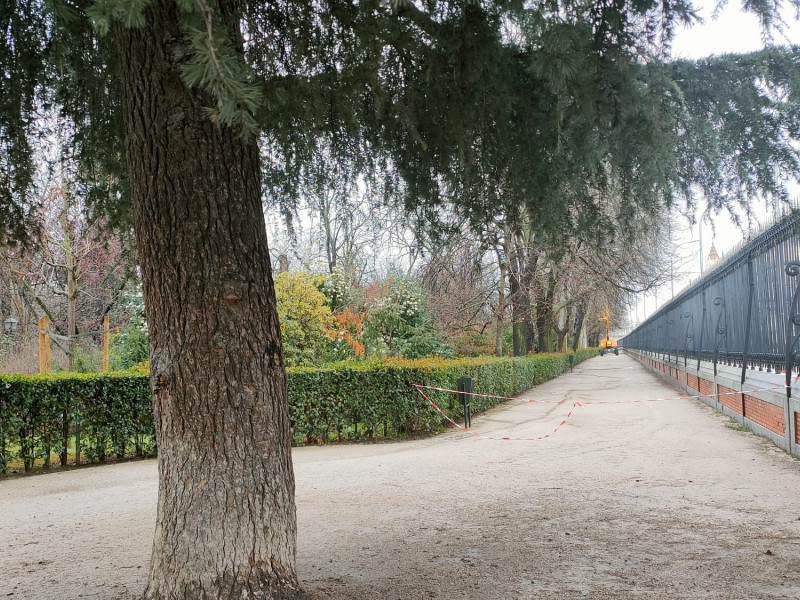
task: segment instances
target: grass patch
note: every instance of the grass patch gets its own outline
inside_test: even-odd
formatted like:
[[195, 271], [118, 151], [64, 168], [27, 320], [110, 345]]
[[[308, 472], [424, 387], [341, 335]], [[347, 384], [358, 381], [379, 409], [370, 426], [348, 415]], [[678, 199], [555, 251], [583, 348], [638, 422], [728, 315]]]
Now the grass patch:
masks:
[[751, 432], [750, 428], [745, 425], [734, 420], [730, 420], [729, 422], [724, 425], [729, 429], [736, 431]]

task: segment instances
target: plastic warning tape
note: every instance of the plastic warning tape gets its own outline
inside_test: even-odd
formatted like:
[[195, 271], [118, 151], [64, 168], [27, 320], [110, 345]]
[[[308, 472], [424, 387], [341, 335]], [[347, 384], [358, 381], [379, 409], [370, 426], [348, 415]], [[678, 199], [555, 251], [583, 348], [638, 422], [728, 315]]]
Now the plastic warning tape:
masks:
[[[626, 404], [631, 404], [662, 401], [695, 399], [735, 394], [748, 394], [758, 392], [780, 390], [790, 387], [785, 384], [778, 386], [758, 389], [726, 392], [715, 394], [703, 394], [699, 395], [658, 398], [637, 399], [629, 401], [620, 400], [616, 401], [597, 401], [573, 402], [569, 412], [563, 420], [548, 434], [534, 437], [490, 436], [479, 434], [459, 424], [447, 414], [422, 391], [424, 389], [459, 394], [468, 394], [483, 397], [506, 400], [522, 400], [531, 403], [553, 404], [557, 405], [566, 404], [566, 401], [541, 400], [530, 398], [520, 398], [461, 391], [438, 387], [412, 383], [410, 386], [415, 388], [426, 401], [446, 420], [458, 429], [479, 439], [499, 441], [541, 441], [552, 437], [556, 434], [572, 415], [576, 408], [591, 405]], [[800, 379], [800, 374], [794, 380], [792, 385]]]
[[525, 400], [532, 403], [557, 404], [564, 404], [566, 401], [543, 400], [528, 398], [509, 397], [503, 396], [472, 392], [466, 392], [444, 388], [419, 384], [415, 383], [408, 384], [418, 389], [425, 389], [434, 391], [449, 392], [460, 394], [468, 394], [472, 396], [476, 396], [495, 399], [506, 400]]
[[[776, 386], [756, 389], [724, 392], [708, 394], [689, 395], [673, 397], [636, 399], [632, 400], [598, 401], [590, 401], [582, 402], [581, 405], [620, 404], [643, 403], [649, 402], [708, 398], [738, 394], [749, 394], [761, 392], [780, 390], [784, 390], [791, 386], [784, 384]], [[555, 404], [565, 404], [566, 401], [545, 400], [530, 398], [510, 397], [472, 392], [466, 392], [444, 388], [419, 384], [415, 383], [408, 384], [418, 389], [423, 389], [460, 394], [467, 394], [474, 396], [504, 400], [520, 400], [532, 403]], [[800, 374], [794, 380], [792, 386], [800, 379]]]
[[[478, 439], [498, 441], [541, 441], [553, 437], [572, 415], [575, 409], [582, 406], [580, 402], [575, 402], [568, 413], [560, 423], [549, 433], [544, 435], [533, 437], [520, 437], [504, 436], [500, 437], [483, 435], [475, 432], [470, 429], [459, 424], [450, 417], [420, 389], [422, 386], [414, 386], [424, 399], [445, 419], [454, 426], [464, 432], [469, 434]], [[445, 392], [451, 390], [441, 390]], [[562, 401], [557, 404], [562, 404]]]

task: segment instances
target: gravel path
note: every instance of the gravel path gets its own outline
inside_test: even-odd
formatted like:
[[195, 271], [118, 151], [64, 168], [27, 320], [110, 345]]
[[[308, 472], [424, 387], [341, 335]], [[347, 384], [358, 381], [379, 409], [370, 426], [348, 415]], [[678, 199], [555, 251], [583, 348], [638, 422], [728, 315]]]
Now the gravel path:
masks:
[[[800, 463], [762, 439], [725, 426], [730, 421], [695, 400], [580, 406], [553, 438], [538, 442], [487, 441], [454, 431], [422, 441], [295, 449], [299, 529], [298, 572], [307, 589], [319, 598], [333, 599], [641, 599], [800, 599]], [[155, 515], [157, 470], [154, 460], [0, 481], [0, 596], [30, 600], [132, 600], [143, 590]], [[579, 365], [574, 372], [529, 391], [525, 396], [568, 402], [558, 405], [514, 401], [474, 420], [475, 430], [487, 435], [528, 437], [550, 432], [565, 416], [572, 403], [678, 395], [626, 356], [605, 356]]]

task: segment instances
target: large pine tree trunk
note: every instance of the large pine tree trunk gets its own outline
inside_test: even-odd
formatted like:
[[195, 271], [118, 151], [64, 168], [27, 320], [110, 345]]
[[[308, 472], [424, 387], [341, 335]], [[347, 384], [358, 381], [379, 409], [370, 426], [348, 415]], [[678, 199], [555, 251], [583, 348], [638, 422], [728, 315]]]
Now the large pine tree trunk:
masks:
[[156, 1], [148, 11], [145, 27], [114, 30], [121, 58], [127, 155], [150, 338], [151, 376], [159, 461], [159, 500], [151, 564], [145, 597], [149, 600], [291, 598], [299, 596], [295, 566], [296, 522], [287, 397], [275, 301], [260, 194], [259, 155], [255, 140], [242, 138], [237, 131], [213, 125], [205, 116], [199, 92], [187, 89], [180, 77], [180, 62], [186, 59], [187, 42], [178, 26], [175, 3]]

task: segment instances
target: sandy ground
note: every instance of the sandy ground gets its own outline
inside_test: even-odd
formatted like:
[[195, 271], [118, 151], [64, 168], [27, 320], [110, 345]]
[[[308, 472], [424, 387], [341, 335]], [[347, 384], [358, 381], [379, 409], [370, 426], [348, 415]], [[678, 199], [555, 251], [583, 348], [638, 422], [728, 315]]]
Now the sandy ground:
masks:
[[[455, 431], [422, 441], [294, 449], [299, 525], [298, 572], [306, 588], [317, 598], [336, 599], [667, 599], [800, 599], [800, 463], [755, 435], [725, 427], [731, 422], [695, 400], [580, 406], [553, 438], [537, 442], [481, 440]], [[157, 469], [152, 460], [0, 482], [0, 596], [33, 600], [129, 600], [144, 590], [155, 513]], [[673, 396], [677, 394], [626, 356], [608, 356], [584, 362], [573, 373], [533, 389], [524, 396], [568, 402], [560, 405], [514, 401], [474, 420], [475, 430], [487, 435], [536, 436], [553, 430], [575, 402]]]

